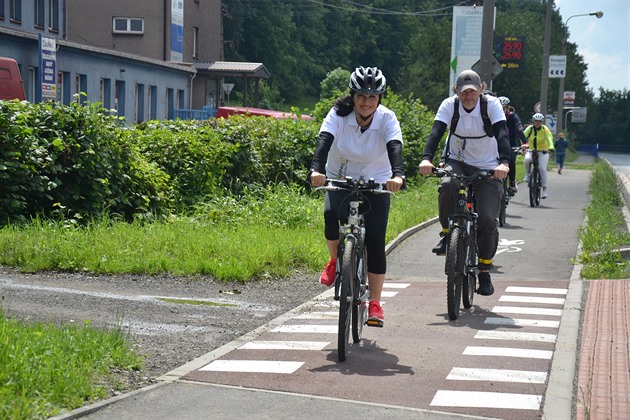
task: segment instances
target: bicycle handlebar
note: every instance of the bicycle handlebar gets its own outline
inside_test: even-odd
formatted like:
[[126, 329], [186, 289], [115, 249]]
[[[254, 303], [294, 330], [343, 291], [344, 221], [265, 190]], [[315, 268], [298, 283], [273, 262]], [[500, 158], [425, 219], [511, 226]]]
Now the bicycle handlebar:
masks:
[[349, 191], [365, 191], [380, 194], [393, 194], [395, 193], [386, 189], [386, 183], [376, 183], [373, 178], [366, 180], [363, 178], [357, 178], [347, 177], [344, 179], [326, 179], [326, 185], [317, 187], [314, 190], [341, 191], [339, 190]]
[[486, 179], [492, 177], [494, 174], [494, 170], [481, 170], [474, 173], [470, 175], [466, 175], [455, 173], [447, 169], [433, 168], [433, 172], [435, 176], [440, 178], [446, 176], [450, 176], [457, 179], [467, 182], [472, 181], [476, 179]]

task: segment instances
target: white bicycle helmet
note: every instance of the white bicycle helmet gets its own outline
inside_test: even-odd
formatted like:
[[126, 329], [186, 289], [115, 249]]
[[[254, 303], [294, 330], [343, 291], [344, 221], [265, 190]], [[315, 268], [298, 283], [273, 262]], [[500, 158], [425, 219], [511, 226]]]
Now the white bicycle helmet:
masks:
[[386, 79], [381, 70], [375, 67], [357, 67], [350, 77], [349, 87], [352, 92], [381, 95], [386, 92]]
[[510, 103], [510, 99], [504, 96], [500, 96], [499, 99], [500, 102], [503, 107], [505, 107], [509, 105]]
[[535, 121], [544, 121], [545, 119], [544, 115], [541, 113], [536, 113], [532, 116], [532, 120]]

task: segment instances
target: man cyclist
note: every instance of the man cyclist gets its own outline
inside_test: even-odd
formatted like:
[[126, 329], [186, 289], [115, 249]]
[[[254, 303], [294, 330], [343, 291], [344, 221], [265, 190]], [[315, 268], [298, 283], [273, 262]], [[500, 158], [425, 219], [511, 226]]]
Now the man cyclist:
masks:
[[543, 190], [540, 197], [544, 199], [548, 197], [547, 189], [548, 177], [547, 169], [549, 158], [549, 153], [554, 150], [554, 137], [552, 132], [547, 126], [543, 124], [545, 118], [542, 113], [535, 113], [532, 117], [532, 123], [523, 131], [527, 141], [523, 144], [523, 148], [529, 147], [524, 159], [525, 173], [525, 181], [529, 181], [529, 174], [532, 161], [532, 151], [538, 151], [538, 156], [539, 168]]
[[[328, 178], [342, 179], [346, 176], [372, 178], [379, 183], [386, 183], [386, 190], [396, 192], [404, 185], [404, 169], [402, 153], [403, 138], [399, 122], [394, 112], [382, 105], [381, 99], [386, 90], [386, 78], [377, 67], [358, 67], [351, 75], [349, 83], [350, 93], [342, 98], [338, 98], [322, 123], [310, 171], [309, 180], [313, 186], [323, 186]], [[369, 325], [383, 326], [384, 315], [380, 302], [386, 269], [385, 239], [390, 207], [390, 194], [363, 193], [369, 200], [370, 210], [365, 216], [368, 279], [370, 294], [368, 313]], [[327, 191], [324, 208], [325, 235], [330, 258], [318, 281], [329, 288], [335, 282], [340, 221], [340, 208], [345, 209], [345, 219], [348, 212], [347, 191]]]
[[[476, 181], [473, 185], [478, 215], [478, 230], [477, 234], [478, 250], [479, 286], [477, 293], [488, 296], [494, 293], [489, 271], [498, 246], [498, 221], [503, 193], [503, 180], [507, 177], [509, 170], [510, 148], [504, 113], [498, 98], [488, 95], [481, 96], [485, 86], [477, 73], [471, 70], [465, 70], [458, 77], [453, 89], [455, 94], [442, 102], [434, 119], [434, 123], [428, 138], [419, 170], [424, 175], [431, 174], [434, 168], [432, 161], [440, 140], [449, 125], [451, 131], [447, 139], [447, 154], [444, 167], [458, 173], [469, 175], [480, 170], [494, 170], [494, 177]], [[433, 252], [439, 255], [445, 255], [448, 229], [448, 218], [456, 209], [459, 184], [448, 177], [443, 177], [438, 192], [439, 221], [442, 227], [441, 239], [437, 246], [433, 248]], [[486, 107], [491, 128], [485, 127], [482, 107]], [[451, 126], [456, 112], [460, 115], [455, 129]]]
[[514, 149], [519, 148], [520, 149], [523, 143], [528, 143], [523, 131], [522, 123], [514, 108], [510, 104], [510, 99], [502, 95], [499, 99], [506, 117], [506, 122], [511, 149], [509, 167], [509, 184], [508, 193], [511, 197], [518, 191], [518, 187], [516, 183], [516, 159], [519, 152]]

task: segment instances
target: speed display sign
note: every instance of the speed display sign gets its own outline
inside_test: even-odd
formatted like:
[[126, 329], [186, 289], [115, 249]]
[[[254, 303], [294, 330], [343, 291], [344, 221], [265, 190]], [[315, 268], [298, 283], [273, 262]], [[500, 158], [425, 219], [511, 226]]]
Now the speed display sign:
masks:
[[524, 55], [525, 49], [525, 36], [499, 36], [495, 43], [495, 51], [494, 53], [495, 57], [503, 69], [521, 70], [524, 69], [525, 63]]

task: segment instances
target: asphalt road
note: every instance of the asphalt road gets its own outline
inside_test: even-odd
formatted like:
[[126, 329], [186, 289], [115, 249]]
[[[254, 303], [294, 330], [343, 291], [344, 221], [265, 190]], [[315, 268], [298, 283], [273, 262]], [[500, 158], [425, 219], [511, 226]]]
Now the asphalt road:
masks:
[[[388, 273], [383, 301], [386, 318], [385, 329], [366, 328], [362, 342], [352, 346], [346, 362], [338, 363], [336, 357], [336, 307], [328, 291], [266, 325], [162, 377], [166, 384], [136, 393], [87, 416], [94, 419], [133, 418], [222, 418], [302, 418], [313, 416], [328, 418], [342, 413], [372, 418], [449, 418], [464, 417], [541, 419], [557, 352], [560, 321], [566, 313], [566, 300], [578, 246], [577, 232], [584, 219], [583, 210], [588, 202], [589, 171], [568, 168], [560, 175], [550, 171], [549, 196], [538, 208], [531, 208], [524, 186], [508, 207], [507, 227], [500, 229], [501, 238], [493, 272], [495, 294], [490, 297], [476, 296], [472, 309], [462, 311], [458, 320], [449, 322], [446, 312], [446, 290], [443, 260], [430, 252], [438, 237], [439, 225], [432, 224], [416, 232], [392, 249], [388, 258]], [[575, 349], [565, 349], [561, 355], [570, 366]]]

